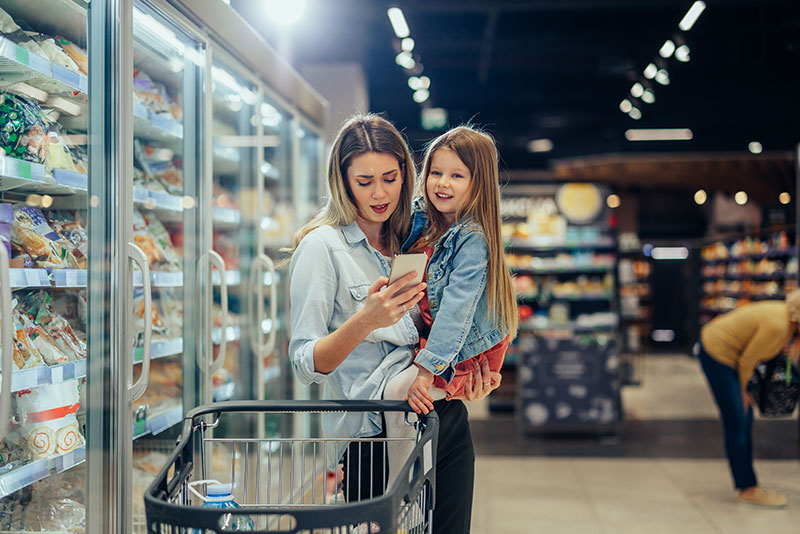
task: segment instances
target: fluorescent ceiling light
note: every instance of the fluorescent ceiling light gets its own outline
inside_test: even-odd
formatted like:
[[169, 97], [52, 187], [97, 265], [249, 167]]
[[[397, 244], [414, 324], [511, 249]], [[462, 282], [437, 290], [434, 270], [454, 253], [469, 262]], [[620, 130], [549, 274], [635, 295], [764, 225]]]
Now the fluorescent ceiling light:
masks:
[[644, 88], [641, 83], [637, 82], [631, 87], [630, 93], [635, 97], [638, 98], [642, 96], [644, 92]]
[[419, 78], [420, 84], [420, 88], [425, 89], [429, 89], [431, 84], [430, 78], [426, 76], [422, 76]]
[[662, 85], [669, 85], [670, 82], [668, 70], [664, 69], [659, 69], [655, 76], [655, 80]]
[[652, 331], [651, 337], [653, 341], [660, 342], [672, 342], [675, 338], [675, 334], [674, 330], [668, 329], [657, 329]]
[[703, 205], [707, 200], [707, 193], [702, 189], [697, 190], [694, 195], [694, 200], [696, 204], [701, 205]]
[[688, 62], [690, 59], [690, 50], [688, 46], [684, 44], [677, 48], [674, 54], [676, 59], [681, 62]]
[[413, 69], [416, 63], [412, 56], [407, 52], [403, 51], [398, 54], [395, 59], [396, 63], [404, 68], [409, 69], [407, 70]]
[[646, 67], [643, 72], [644, 76], [648, 79], [653, 79], [656, 75], [658, 71], [658, 67], [653, 63], [649, 63]]
[[417, 103], [422, 103], [428, 100], [430, 94], [427, 89], [420, 89], [415, 91], [412, 98]]
[[645, 103], [652, 104], [656, 101], [655, 96], [651, 89], [646, 89], [642, 95], [641, 98]]
[[629, 113], [633, 107], [632, 104], [629, 99], [624, 99], [620, 104], [619, 109], [624, 113]]
[[677, 129], [628, 129], [625, 133], [626, 139], [630, 141], [667, 141], [690, 140], [693, 138], [693, 133], [689, 128]]
[[642, 116], [641, 111], [637, 108], [636, 107], [632, 107], [632, 108], [629, 113], [628, 113], [631, 118], [635, 120], [640, 120]]
[[402, 40], [410, 35], [410, 30], [401, 9], [396, 7], [388, 9], [387, 14], [396, 36]]
[[415, 43], [415, 42], [412, 38], [408, 37], [401, 40], [401, 48], [403, 51], [410, 52], [414, 49]]
[[662, 46], [659, 51], [659, 55], [664, 58], [670, 58], [675, 51], [676, 47], [672, 40], [666, 40]]
[[683, 31], [689, 31], [693, 26], [699, 17], [701, 13], [705, 10], [706, 6], [705, 2], [699, 0], [694, 2], [694, 3], [687, 12], [679, 23], [679, 28]]
[[762, 153], [763, 149], [762, 145], [760, 142], [754, 141], [749, 143], [748, 147], [749, 151], [753, 154], [758, 154]]
[[535, 153], [548, 152], [553, 149], [553, 142], [549, 139], [543, 138], [530, 141], [527, 146], [529, 151]]
[[653, 247], [651, 254], [652, 258], [656, 260], [684, 260], [688, 258], [689, 252], [686, 247]]

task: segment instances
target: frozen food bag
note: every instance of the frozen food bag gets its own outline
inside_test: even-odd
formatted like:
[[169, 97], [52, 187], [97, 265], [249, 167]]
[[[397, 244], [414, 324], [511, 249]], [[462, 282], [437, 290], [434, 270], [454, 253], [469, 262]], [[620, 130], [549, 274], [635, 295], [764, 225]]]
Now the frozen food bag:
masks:
[[173, 103], [166, 90], [165, 86], [155, 82], [144, 72], [139, 69], [134, 69], [134, 94], [151, 112], [159, 114], [170, 113], [170, 107]]
[[42, 110], [37, 103], [22, 96], [6, 92], [0, 91], [0, 144], [6, 155], [37, 163], [44, 163], [49, 147], [49, 139], [46, 133], [48, 129]]
[[7, 12], [0, 8], [0, 33], [5, 35], [10, 34], [21, 29]]
[[[170, 194], [182, 194], [183, 189], [182, 172], [182, 162], [178, 159], [172, 157], [171, 151], [160, 150], [156, 147], [142, 143], [138, 139], [134, 141], [134, 152], [137, 162], [146, 174], [162, 183], [163, 185]], [[171, 157], [164, 158], [165, 154]]]
[[42, 386], [28, 390], [17, 392], [17, 406], [20, 422], [21, 446], [26, 447], [34, 459], [43, 458], [66, 454], [85, 444], [85, 440], [80, 431], [76, 414], [80, 406], [77, 380], [68, 380], [61, 383]]
[[[27, 369], [37, 367], [44, 366], [45, 364], [41, 355], [31, 339], [19, 313], [15, 310], [12, 318], [14, 326], [14, 350], [13, 357], [15, 365], [19, 369]], [[18, 303], [15, 298], [12, 305], [15, 309]]]
[[16, 318], [22, 325], [33, 346], [39, 353], [44, 361], [48, 365], [56, 365], [69, 362], [70, 358], [59, 349], [56, 343], [47, 332], [42, 325], [37, 325], [30, 317], [21, 312]]
[[[134, 288], [134, 325], [137, 332], [144, 332], [144, 320], [145, 302], [143, 288]], [[166, 334], [167, 328], [162, 316], [159, 304], [159, 299], [154, 299], [151, 301], [152, 323], [154, 335], [162, 336]]]
[[12, 242], [17, 244], [34, 259], [39, 266], [45, 268], [77, 268], [81, 266], [72, 253], [73, 246], [63, 238], [49, 226], [40, 208], [29, 206], [21, 206], [14, 209], [14, 222], [11, 226], [11, 232]]
[[77, 337], [66, 319], [58, 314], [50, 294], [43, 290], [28, 293], [23, 299], [23, 305], [36, 324], [41, 325], [53, 340], [60, 351], [69, 357], [70, 361], [86, 359], [86, 344]]
[[48, 152], [45, 158], [45, 171], [51, 174], [55, 168], [69, 171], [76, 172], [75, 166], [73, 162], [72, 156], [61, 135], [54, 131], [48, 132]]
[[148, 230], [147, 223], [144, 217], [139, 211], [134, 209], [133, 214], [133, 225], [134, 241], [136, 245], [140, 247], [147, 256], [151, 267], [156, 267], [166, 262], [164, 252], [153, 235]]
[[163, 251], [166, 262], [171, 270], [180, 270], [180, 255], [173, 245], [170, 235], [163, 224], [153, 214], [142, 214], [147, 224], [148, 231], [155, 239]]
[[48, 212], [47, 219], [53, 229], [63, 238], [65, 242], [70, 243], [73, 247], [71, 251], [73, 255], [78, 263], [80, 268], [86, 268], [88, 253], [88, 234], [85, 227], [85, 212], [80, 210], [53, 210]]
[[81, 72], [78, 66], [73, 60], [56, 42], [54, 38], [50, 36], [36, 32], [26, 32], [32, 39], [36, 41], [40, 48], [43, 52], [45, 57], [54, 63], [76, 73]]
[[78, 67], [80, 72], [85, 75], [88, 75], [88, 57], [86, 51], [72, 42], [65, 38], [60, 36], [55, 37], [57, 43], [75, 63]]

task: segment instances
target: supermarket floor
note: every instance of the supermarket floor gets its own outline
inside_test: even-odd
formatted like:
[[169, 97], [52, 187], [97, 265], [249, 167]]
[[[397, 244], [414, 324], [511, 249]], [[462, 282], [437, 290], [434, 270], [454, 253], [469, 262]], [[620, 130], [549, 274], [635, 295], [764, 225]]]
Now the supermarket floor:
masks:
[[796, 533], [800, 522], [800, 463], [798, 459], [798, 418], [779, 420], [756, 420], [754, 433], [756, 468], [761, 484], [788, 493], [791, 504], [784, 510], [762, 510], [737, 504], [723, 453], [721, 431], [714, 405], [697, 362], [683, 355], [648, 356], [640, 369], [643, 386], [626, 388], [622, 394], [627, 417], [620, 438], [547, 438], [519, 436], [513, 417], [491, 414], [480, 404], [470, 407], [471, 425], [477, 453], [475, 499], [473, 509], [473, 534], [506, 533], [624, 534], [628, 533], [669, 534], [741, 533], [768, 532], [775, 534]]

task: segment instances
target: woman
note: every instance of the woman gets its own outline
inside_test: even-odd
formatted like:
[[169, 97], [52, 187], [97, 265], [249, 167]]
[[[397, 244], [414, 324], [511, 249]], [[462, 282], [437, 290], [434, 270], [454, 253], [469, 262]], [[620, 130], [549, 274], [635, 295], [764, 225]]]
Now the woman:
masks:
[[[333, 144], [328, 167], [329, 200], [319, 215], [299, 231], [291, 261], [291, 309], [292, 337], [288, 352], [300, 381], [323, 383], [325, 399], [380, 399], [387, 380], [409, 365], [419, 336], [408, 313], [422, 299], [425, 283], [394, 294], [414, 277], [413, 272], [387, 287], [391, 256], [399, 251], [409, 223], [415, 172], [413, 160], [400, 133], [388, 121], [374, 114], [352, 117], [342, 126]], [[386, 457], [381, 444], [363, 447], [354, 442], [334, 452], [345, 468], [345, 497], [351, 501], [382, 494], [386, 477]], [[460, 410], [446, 410], [440, 413], [440, 437], [437, 452], [437, 479], [458, 472], [473, 472], [474, 456], [472, 442], [455, 450], [446, 450], [448, 435], [470, 436], [463, 403]], [[349, 414], [323, 416], [323, 431], [328, 435], [380, 438], [386, 435], [380, 414]], [[468, 495], [455, 501], [446, 495], [436, 495], [434, 532], [468, 532], [472, 493], [470, 482]], [[466, 394], [467, 398], [480, 398], [499, 385], [499, 375], [493, 376], [486, 387], [480, 371], [475, 372], [475, 385]], [[447, 530], [437, 529], [436, 524], [455, 525]], [[360, 465], [370, 465], [369, 469], [359, 470]]]
[[772, 508], [784, 507], [788, 501], [786, 495], [765, 489], [758, 485], [753, 466], [752, 437], [753, 401], [745, 389], [757, 363], [774, 358], [798, 331], [800, 320], [800, 289], [787, 294], [785, 301], [765, 301], [748, 304], [716, 318], [702, 328], [699, 356], [700, 362], [719, 409], [723, 425], [726, 453], [735, 487], [738, 491], [738, 502]]

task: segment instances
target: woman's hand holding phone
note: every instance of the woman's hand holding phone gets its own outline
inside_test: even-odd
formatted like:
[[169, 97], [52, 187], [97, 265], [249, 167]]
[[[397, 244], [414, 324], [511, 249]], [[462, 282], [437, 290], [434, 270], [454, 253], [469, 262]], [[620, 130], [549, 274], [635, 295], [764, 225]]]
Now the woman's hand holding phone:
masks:
[[370, 287], [365, 305], [359, 312], [373, 324], [375, 329], [394, 325], [410, 309], [422, 299], [426, 286], [424, 282], [403, 290], [417, 276], [416, 272], [410, 272], [396, 280], [392, 284], [388, 284], [389, 279], [385, 277], [378, 278]]

